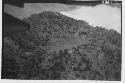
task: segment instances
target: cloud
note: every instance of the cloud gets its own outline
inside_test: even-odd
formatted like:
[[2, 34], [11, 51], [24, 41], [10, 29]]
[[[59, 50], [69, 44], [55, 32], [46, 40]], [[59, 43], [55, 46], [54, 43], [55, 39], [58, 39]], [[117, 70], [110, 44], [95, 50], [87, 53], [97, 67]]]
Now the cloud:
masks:
[[59, 12], [70, 17], [80, 20], [84, 20], [88, 22], [90, 24], [94, 26], [101, 26], [108, 29], [113, 29], [119, 32], [120, 34], [121, 30], [121, 13], [120, 9], [116, 7], [112, 7], [107, 5], [101, 4], [102, 5], [90, 6], [74, 5], [70, 5], [55, 3], [25, 3], [23, 9], [10, 5], [6, 5], [4, 11], [18, 18], [22, 19], [28, 17], [33, 14], [41, 13], [43, 11], [50, 11]]
[[24, 8], [20, 8], [12, 5], [6, 4], [4, 10], [6, 12], [12, 15], [13, 16], [14, 16], [21, 19], [28, 17], [33, 14], [42, 13], [40, 12], [47, 11], [59, 12], [62, 11], [72, 11], [70, 10], [74, 9], [78, 7], [75, 5], [70, 5], [55, 3], [25, 3], [24, 6]]
[[80, 6], [80, 8], [72, 10], [73, 11], [68, 11], [64, 12], [66, 11], [60, 12], [63, 14], [68, 16], [79, 20], [83, 20], [87, 21], [90, 25], [95, 26], [101, 26], [107, 29], [113, 29], [119, 32], [120, 34], [121, 30], [121, 12], [118, 8], [109, 6], [108, 5], [100, 4], [102, 5], [93, 6], [95, 7], [90, 6], [86, 7], [88, 6]]

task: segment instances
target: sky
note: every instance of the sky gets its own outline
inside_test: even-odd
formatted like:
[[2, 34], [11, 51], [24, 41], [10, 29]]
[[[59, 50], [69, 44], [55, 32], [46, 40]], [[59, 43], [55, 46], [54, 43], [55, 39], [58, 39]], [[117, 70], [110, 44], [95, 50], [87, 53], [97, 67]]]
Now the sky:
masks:
[[121, 9], [118, 7], [114, 7], [109, 5], [103, 4], [98, 5], [94, 6], [77, 5], [68, 5], [56, 3], [26, 3], [25, 5], [24, 3], [24, 8], [22, 8], [24, 9], [20, 8], [10, 5], [6, 5], [4, 9], [4, 11], [20, 19], [21, 19], [31, 16], [29, 15], [40, 13], [44, 11], [49, 11], [60, 12], [62, 14], [78, 20], [82, 20], [87, 21], [90, 25], [95, 26], [99, 26], [103, 27], [107, 29], [113, 29], [119, 32], [120, 34], [121, 30]]

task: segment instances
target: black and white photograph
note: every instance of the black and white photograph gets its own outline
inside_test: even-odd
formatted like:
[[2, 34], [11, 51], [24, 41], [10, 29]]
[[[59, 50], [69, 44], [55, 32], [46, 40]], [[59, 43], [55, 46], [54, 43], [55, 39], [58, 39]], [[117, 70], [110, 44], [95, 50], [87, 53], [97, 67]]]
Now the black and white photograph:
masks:
[[47, 0], [44, 2], [37, 0], [31, 0], [31, 2], [27, 2], [23, 0], [21, 1], [17, 0], [3, 0], [2, 5], [2, 46], [1, 69], [1, 79], [22, 80], [87, 80], [92, 81], [90, 80], [99, 81], [121, 81], [122, 69], [122, 0], [61, 0], [53, 2], [49, 2], [49, 0]]

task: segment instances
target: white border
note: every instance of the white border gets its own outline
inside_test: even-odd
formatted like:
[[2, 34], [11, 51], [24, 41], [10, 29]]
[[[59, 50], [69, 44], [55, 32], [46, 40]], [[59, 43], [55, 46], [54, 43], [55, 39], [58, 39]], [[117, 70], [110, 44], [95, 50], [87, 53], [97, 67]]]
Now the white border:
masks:
[[2, 0], [0, 0], [0, 80], [1, 78], [1, 64], [2, 52]]
[[[125, 21], [124, 17], [125, 19], [125, 14], [123, 14], [125, 11], [125, 5], [124, 7], [125, 3], [125, 0], [123, 0], [122, 5], [123, 6], [122, 9], [122, 81], [97, 81], [89, 80], [91, 81], [85, 80], [54, 80], [56, 81], [50, 80], [7, 80], [1, 79], [0, 82], [3, 83], [9, 83], [7, 82], [11, 83], [9, 82], [14, 83], [23, 83], [21, 82], [26, 83], [24, 82], [29, 83], [35, 83], [33, 82], [42, 83], [125, 83], [125, 55], [124, 57], [125, 51], [125, 42], [124, 44], [125, 40], [125, 27], [124, 29], [125, 25]], [[0, 53], [2, 56], [2, 0], [0, 0]], [[1, 77], [1, 67], [0, 69], [0, 79]], [[0, 68], [1, 66], [1, 57], [0, 59]]]
[[122, 82], [125, 83], [125, 55], [124, 57], [125, 51], [125, 0], [122, 0]]

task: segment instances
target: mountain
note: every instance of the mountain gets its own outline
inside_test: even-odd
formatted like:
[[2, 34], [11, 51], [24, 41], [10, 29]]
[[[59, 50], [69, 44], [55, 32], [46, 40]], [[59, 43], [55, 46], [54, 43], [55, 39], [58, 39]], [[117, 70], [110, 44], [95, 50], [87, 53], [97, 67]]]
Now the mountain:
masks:
[[114, 30], [108, 30], [104, 28], [100, 27], [96, 27], [90, 26], [87, 22], [80, 20], [76, 20], [72, 18], [68, 17], [56, 12], [55, 12], [46, 11], [41, 13], [32, 15], [29, 17], [24, 19], [24, 21], [30, 24], [31, 28], [28, 30], [21, 33], [16, 34], [12, 36], [3, 38], [3, 44], [2, 65], [2, 78], [5, 79], [45, 79], [43, 80], [52, 79], [70, 79], [91, 80], [121, 80], [121, 53], [122, 49], [121, 48], [122, 44], [121, 40], [121, 34]]

